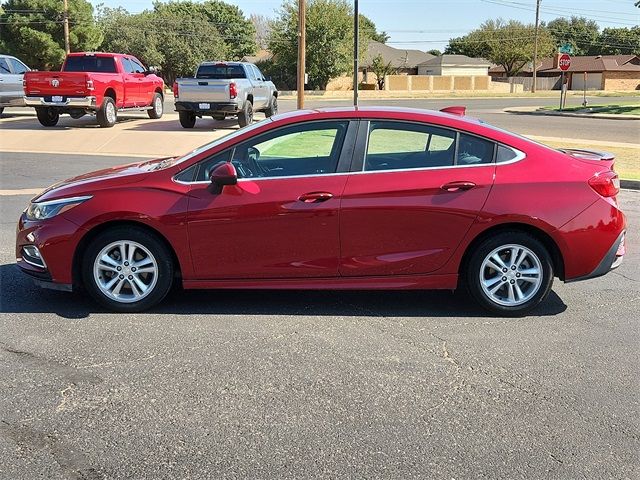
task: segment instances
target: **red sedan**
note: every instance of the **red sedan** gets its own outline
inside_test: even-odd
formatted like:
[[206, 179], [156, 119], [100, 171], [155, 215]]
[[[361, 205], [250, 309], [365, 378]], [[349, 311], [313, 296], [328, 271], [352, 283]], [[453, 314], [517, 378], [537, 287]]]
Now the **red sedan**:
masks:
[[58, 183], [31, 201], [18, 223], [16, 253], [18, 266], [41, 286], [65, 290], [82, 288], [108, 309], [124, 312], [141, 311], [159, 303], [176, 283], [190, 289], [455, 289], [464, 285], [482, 306], [501, 315], [524, 315], [545, 299], [556, 276], [567, 282], [597, 277], [620, 265], [624, 254], [625, 218], [615, 199], [620, 187], [611, 155], [589, 151], [558, 151], [451, 111], [455, 113], [393, 108], [341, 108], [283, 114], [237, 131], [181, 157], [160, 159], [102, 170]]

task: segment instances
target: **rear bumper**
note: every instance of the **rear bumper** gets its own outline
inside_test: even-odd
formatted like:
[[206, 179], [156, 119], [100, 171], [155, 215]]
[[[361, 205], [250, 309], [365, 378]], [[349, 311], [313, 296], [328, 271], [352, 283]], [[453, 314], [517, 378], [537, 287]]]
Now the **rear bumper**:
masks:
[[13, 107], [25, 107], [25, 101], [23, 96], [14, 97], [12, 96], [0, 96], [0, 108]]
[[[179, 112], [182, 111], [188, 111], [200, 115], [210, 115], [216, 113], [223, 113], [234, 114], [238, 112], [238, 105], [234, 102], [222, 102], [224, 103], [216, 102], [191, 102], [175, 101], [175, 110]], [[202, 105], [208, 105], [210, 108], [201, 108]]]
[[52, 97], [49, 96], [45, 97], [25, 96], [24, 99], [24, 105], [31, 107], [44, 107], [42, 106], [50, 107], [73, 108], [79, 108], [96, 109], [96, 96], [78, 97], [66, 97], [60, 102], [54, 102], [47, 99]]
[[625, 231], [622, 231], [616, 240], [611, 246], [596, 268], [593, 271], [586, 275], [566, 280], [566, 283], [568, 283], [596, 278], [604, 275], [621, 265], [623, 261], [624, 255], [626, 253], [625, 238]]

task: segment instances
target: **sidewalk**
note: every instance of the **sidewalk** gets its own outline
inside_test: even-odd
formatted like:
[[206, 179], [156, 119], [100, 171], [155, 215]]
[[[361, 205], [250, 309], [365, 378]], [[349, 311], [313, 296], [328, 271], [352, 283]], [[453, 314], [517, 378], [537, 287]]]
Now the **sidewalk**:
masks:
[[588, 118], [594, 118], [618, 120], [640, 120], [640, 115], [609, 114], [591, 113], [561, 112], [549, 110], [542, 110], [543, 107], [539, 106], [524, 106], [522, 107], [510, 107], [503, 109], [504, 112], [514, 114], [525, 114], [530, 115], [551, 116], [575, 117]]

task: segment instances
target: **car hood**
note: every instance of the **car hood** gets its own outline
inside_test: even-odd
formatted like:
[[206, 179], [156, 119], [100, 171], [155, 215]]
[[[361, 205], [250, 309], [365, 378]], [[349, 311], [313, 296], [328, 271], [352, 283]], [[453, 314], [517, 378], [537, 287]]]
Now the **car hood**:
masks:
[[96, 191], [142, 181], [152, 172], [164, 169], [171, 164], [172, 157], [165, 157], [148, 161], [132, 163], [113, 167], [92, 172], [61, 181], [49, 187], [31, 201], [46, 201], [73, 196], [91, 194]]

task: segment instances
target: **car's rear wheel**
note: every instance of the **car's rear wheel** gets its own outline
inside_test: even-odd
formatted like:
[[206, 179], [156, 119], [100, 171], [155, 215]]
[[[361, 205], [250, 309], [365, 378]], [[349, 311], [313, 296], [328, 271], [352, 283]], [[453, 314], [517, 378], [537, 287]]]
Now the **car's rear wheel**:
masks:
[[4, 109], [4, 107], [0, 107], [0, 116], [2, 116]]
[[98, 123], [100, 127], [107, 128], [113, 127], [117, 121], [117, 111], [115, 103], [112, 97], [104, 97], [103, 102], [101, 108], [97, 111], [96, 115]]
[[134, 227], [115, 227], [99, 234], [86, 248], [82, 261], [82, 277], [85, 288], [94, 299], [109, 310], [121, 312], [136, 312], [145, 310], [159, 303], [169, 291], [173, 281], [174, 269], [171, 253], [162, 241], [146, 230]]
[[547, 297], [551, 289], [554, 275], [552, 259], [547, 249], [538, 239], [526, 233], [518, 231], [505, 231], [486, 239], [480, 243], [471, 255], [466, 272], [466, 284], [473, 297], [485, 308], [494, 313], [505, 316], [521, 316], [528, 313]]
[[36, 107], [36, 112], [38, 120], [42, 126], [48, 127], [52, 127], [57, 125], [60, 116], [58, 111], [53, 108], [49, 107]]
[[196, 117], [195, 113], [187, 111], [179, 111], [179, 119], [180, 123], [183, 128], [193, 128], [195, 125], [196, 121]]
[[162, 117], [163, 113], [163, 98], [161, 94], [156, 92], [154, 95], [151, 105], [152, 108], [147, 111], [149, 118], [154, 119], [158, 119]]
[[244, 127], [247, 126], [253, 122], [253, 106], [251, 101], [247, 100], [244, 105], [243, 110], [238, 113], [238, 122], [240, 127]]

